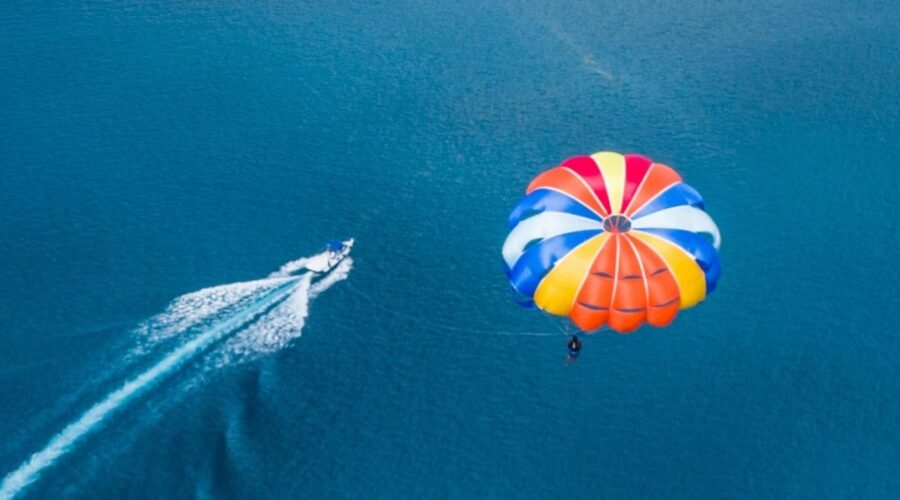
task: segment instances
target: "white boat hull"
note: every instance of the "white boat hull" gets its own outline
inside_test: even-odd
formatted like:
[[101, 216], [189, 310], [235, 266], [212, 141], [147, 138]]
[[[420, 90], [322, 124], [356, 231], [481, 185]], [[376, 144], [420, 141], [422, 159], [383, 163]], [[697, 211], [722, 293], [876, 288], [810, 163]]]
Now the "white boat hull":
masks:
[[342, 242], [344, 246], [342, 249], [335, 253], [328, 252], [318, 255], [310, 259], [305, 266], [306, 270], [316, 273], [326, 273], [330, 271], [345, 258], [348, 256], [355, 241], [352, 238]]

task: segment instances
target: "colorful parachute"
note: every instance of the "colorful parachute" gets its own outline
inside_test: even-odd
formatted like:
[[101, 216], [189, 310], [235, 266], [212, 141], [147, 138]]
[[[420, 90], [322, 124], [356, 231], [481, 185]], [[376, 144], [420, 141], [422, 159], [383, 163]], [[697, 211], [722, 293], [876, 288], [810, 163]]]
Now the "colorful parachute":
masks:
[[509, 218], [510, 231], [502, 250], [506, 273], [515, 292], [523, 297], [522, 305], [533, 305], [553, 315], [566, 316], [581, 330], [592, 331], [606, 325], [620, 333], [632, 332], [644, 323], [659, 327], [670, 325], [679, 310], [692, 307], [714, 290], [721, 271], [718, 254], [720, 235], [718, 228], [703, 208], [703, 199], [671, 168], [639, 155], [601, 152], [590, 156], [574, 157], [536, 177], [527, 188], [526, 195], [514, 208]]

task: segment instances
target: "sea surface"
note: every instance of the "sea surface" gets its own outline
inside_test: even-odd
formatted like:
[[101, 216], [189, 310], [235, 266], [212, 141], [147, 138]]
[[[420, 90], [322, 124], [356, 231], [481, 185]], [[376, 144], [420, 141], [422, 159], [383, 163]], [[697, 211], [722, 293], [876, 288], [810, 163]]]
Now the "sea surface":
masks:
[[[893, 0], [512, 1], [46, 1], [0, 5], [0, 479], [0, 497], [45, 498], [900, 498], [900, 83], [900, 3]], [[518, 308], [510, 299], [499, 258], [508, 214], [532, 176], [568, 157], [601, 150], [637, 152], [675, 167], [703, 196], [723, 235], [723, 276], [715, 293], [664, 330], [646, 328], [626, 337], [603, 331], [587, 338], [578, 365], [564, 366], [565, 337], [538, 313]], [[278, 268], [318, 254], [327, 239], [356, 237], [352, 260], [326, 283], [283, 277]]]

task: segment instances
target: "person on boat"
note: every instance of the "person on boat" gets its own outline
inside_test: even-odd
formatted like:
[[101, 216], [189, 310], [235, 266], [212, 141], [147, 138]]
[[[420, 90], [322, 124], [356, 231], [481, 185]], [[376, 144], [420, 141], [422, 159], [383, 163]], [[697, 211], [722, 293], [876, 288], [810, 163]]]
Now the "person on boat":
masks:
[[567, 362], [570, 363], [576, 361], [577, 357], [580, 352], [582, 345], [581, 340], [577, 336], [573, 334], [570, 339], [567, 345], [568, 351], [568, 355]]
[[338, 252], [342, 250], [344, 246], [342, 242], [333, 240], [327, 244], [328, 255], [330, 260], [334, 258]]

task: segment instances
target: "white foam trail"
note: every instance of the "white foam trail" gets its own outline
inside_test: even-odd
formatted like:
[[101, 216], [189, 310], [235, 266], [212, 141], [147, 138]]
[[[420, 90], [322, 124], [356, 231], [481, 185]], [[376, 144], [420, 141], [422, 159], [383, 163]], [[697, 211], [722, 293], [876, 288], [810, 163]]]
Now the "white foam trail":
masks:
[[353, 266], [353, 259], [348, 257], [343, 260], [324, 278], [314, 283], [310, 288], [310, 299], [312, 299], [328, 289], [335, 284], [347, 278]]
[[148, 321], [136, 331], [151, 343], [206, 325], [206, 329], [147, 370], [108, 395], [53, 437], [44, 449], [34, 454], [0, 482], [0, 500], [13, 498], [38, 478], [42, 471], [71, 449], [76, 442], [100, 428], [107, 419], [132, 399], [155, 385], [197, 355], [235, 331], [250, 324], [249, 328], [238, 332], [239, 341], [226, 343], [235, 354], [271, 352], [287, 345], [290, 340], [299, 336], [308, 314], [308, 301], [347, 277], [353, 262], [349, 257], [313, 286], [311, 272], [298, 277], [290, 275], [302, 269], [305, 263], [324, 254], [288, 262], [266, 279], [207, 288], [181, 296], [173, 301], [164, 312]]
[[221, 316], [225, 313], [253, 302], [256, 297], [260, 296], [285, 283], [289, 278], [272, 278], [260, 280], [236, 283], [202, 289], [179, 297], [172, 301], [163, 313], [153, 317], [138, 328], [137, 333], [145, 335], [150, 342], [162, 340], [183, 332], [192, 326], [198, 325]]
[[304, 269], [306, 264], [317, 259], [327, 259], [327, 251], [315, 255], [287, 262], [265, 279], [221, 285], [202, 289], [176, 298], [167, 306], [166, 310], [144, 322], [135, 332], [141, 337], [138, 344], [132, 351], [131, 356], [139, 356], [147, 353], [159, 342], [206, 326], [229, 317], [261, 296], [289, 280], [298, 279], [293, 274]]
[[174, 299], [163, 312], [146, 321], [137, 329], [137, 333], [143, 335], [145, 343], [152, 344], [182, 333], [196, 326], [201, 326], [223, 318], [246, 306], [260, 296], [290, 280], [297, 279], [293, 274], [304, 269], [307, 264], [316, 259], [327, 258], [327, 251], [315, 255], [288, 262], [264, 279], [222, 285], [206, 288], [189, 293]]
[[[266, 279], [207, 288], [180, 297], [172, 302], [163, 313], [153, 318], [139, 329], [152, 343], [211, 321], [212, 326], [169, 354], [155, 365], [108, 395], [53, 437], [44, 449], [34, 454], [17, 469], [6, 476], [0, 486], [0, 500], [11, 498], [17, 495], [38, 478], [41, 472], [70, 450], [76, 442], [97, 429], [112, 415], [134, 397], [149, 389], [191, 359], [230, 333], [244, 326], [273, 305], [278, 304], [239, 336], [244, 340], [234, 344], [235, 351], [270, 352], [284, 346], [293, 338], [299, 336], [308, 313], [308, 301], [336, 283], [346, 278], [352, 266], [352, 259], [346, 258], [327, 276], [311, 288], [312, 273], [297, 277], [289, 276], [300, 269], [310, 260], [305, 258], [287, 263]], [[237, 312], [224, 320], [216, 322], [225, 312]]]
[[295, 286], [308, 288], [311, 275], [298, 279], [298, 283], [288, 283], [266, 295], [254, 303], [244, 312], [218, 324], [174, 351], [148, 370], [131, 380], [86, 411], [83, 415], [67, 426], [52, 439], [44, 449], [36, 453], [16, 470], [6, 476], [0, 488], [0, 499], [12, 498], [37, 479], [41, 471], [54, 463], [56, 459], [67, 452], [77, 441], [98, 428], [104, 421], [133, 397], [148, 389], [172, 372], [197, 353], [202, 351], [231, 331], [241, 326], [290, 292]]
[[274, 272], [269, 275], [269, 278], [286, 277], [298, 271], [303, 270], [308, 262], [312, 259], [325, 255], [328, 252], [324, 252], [315, 256], [307, 258], [302, 258], [286, 263], [279, 268], [279, 270]]
[[339, 282], [347, 278], [353, 265], [352, 259], [348, 257], [342, 261], [326, 276], [313, 284], [306, 290], [296, 289], [284, 300], [258, 320], [229, 339], [219, 358], [213, 361], [216, 368], [238, 361], [250, 359], [255, 355], [270, 353], [284, 348], [293, 340], [301, 336], [309, 308], [309, 301]]

